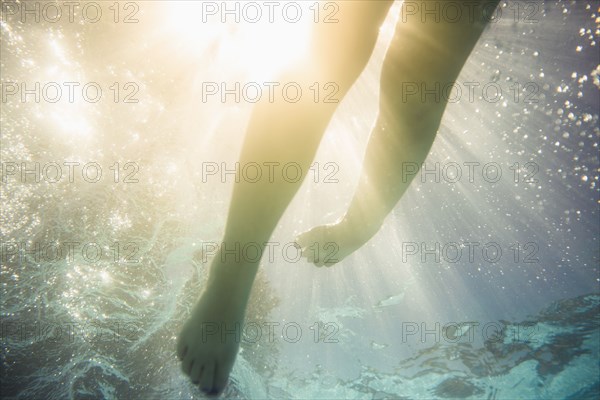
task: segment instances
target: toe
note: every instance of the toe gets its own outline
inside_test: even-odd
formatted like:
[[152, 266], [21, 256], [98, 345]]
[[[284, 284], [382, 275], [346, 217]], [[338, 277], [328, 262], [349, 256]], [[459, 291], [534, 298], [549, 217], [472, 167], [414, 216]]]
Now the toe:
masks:
[[202, 374], [203, 366], [201, 362], [195, 362], [193, 366], [189, 375], [190, 379], [191, 379], [192, 383], [197, 384], [201, 383], [200, 382], [200, 378]]
[[187, 351], [187, 346], [180, 333], [180, 336], [177, 338], [176, 351], [179, 360], [183, 360], [185, 356]]
[[215, 366], [214, 375], [214, 379], [213, 394], [219, 394], [224, 390], [228, 380], [229, 375], [226, 370], [217, 363]]
[[178, 358], [181, 362], [184, 359], [188, 349], [188, 347], [184, 345], [179, 346], [178, 344], [177, 353]]
[[306, 247], [307, 238], [308, 238], [307, 232], [306, 232], [297, 236], [295, 242], [299, 247]]
[[314, 252], [310, 251], [307, 251], [306, 254], [306, 258], [309, 263], [313, 263], [316, 264], [318, 263], [318, 259], [315, 257], [314, 256]]
[[[321, 254], [317, 254], [312, 261], [317, 267], [323, 267], [324, 263], [323, 258], [319, 255]], [[319, 250], [320, 252], [320, 249]]]
[[210, 363], [205, 366], [200, 381], [200, 386], [201, 390], [207, 393], [211, 394], [214, 389], [214, 379], [215, 367], [214, 363]]
[[306, 246], [302, 246], [300, 249], [301, 258], [302, 257], [306, 258], [307, 262], [312, 263], [316, 263], [315, 256], [315, 251]]
[[182, 370], [186, 375], [190, 376], [193, 367], [194, 361], [195, 360], [191, 357], [184, 358], [181, 365]]

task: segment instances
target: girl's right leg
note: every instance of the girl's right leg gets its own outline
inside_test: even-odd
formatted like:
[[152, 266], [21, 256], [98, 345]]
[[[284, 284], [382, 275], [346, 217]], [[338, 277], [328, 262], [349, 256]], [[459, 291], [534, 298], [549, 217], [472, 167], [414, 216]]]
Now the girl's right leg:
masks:
[[[381, 79], [381, 92], [379, 116], [371, 134], [366, 153], [360, 181], [345, 217], [339, 223], [317, 227], [299, 236], [298, 242], [307, 258], [318, 266], [334, 264], [362, 246], [378, 231], [386, 217], [399, 201], [428, 154], [434, 140], [447, 104], [443, 91], [446, 85], [454, 83], [500, 0], [463, 0], [456, 2], [462, 11], [458, 20], [451, 22], [446, 18], [420, 10], [415, 14], [402, 16], [397, 25], [396, 32], [385, 59]], [[308, 249], [315, 244], [337, 243], [337, 253], [329, 259], [313, 259], [313, 254], [331, 254], [327, 251], [315, 252]], [[409, 11], [409, 6], [434, 8], [436, 2], [440, 11], [446, 0], [430, 0], [416, 2], [406, 1], [402, 12]], [[407, 165], [413, 166], [412, 174], [403, 174]]]

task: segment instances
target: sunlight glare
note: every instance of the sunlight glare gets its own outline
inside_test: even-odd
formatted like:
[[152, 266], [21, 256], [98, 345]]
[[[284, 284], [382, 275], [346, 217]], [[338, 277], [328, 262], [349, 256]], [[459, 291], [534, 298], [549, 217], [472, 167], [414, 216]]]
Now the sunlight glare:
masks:
[[176, 38], [172, 43], [190, 56], [204, 58], [214, 52], [216, 57], [211, 60], [227, 68], [233, 68], [236, 72], [240, 69], [252, 79], [261, 79], [272, 78], [284, 68], [299, 60], [307, 52], [310, 36], [310, 18], [304, 18], [296, 23], [290, 23], [277, 15], [271, 23], [267, 14], [256, 22], [245, 21], [242, 15], [238, 24], [235, 20], [235, 15], [205, 15], [202, 2], [173, 2], [166, 11], [165, 24], [169, 35]]

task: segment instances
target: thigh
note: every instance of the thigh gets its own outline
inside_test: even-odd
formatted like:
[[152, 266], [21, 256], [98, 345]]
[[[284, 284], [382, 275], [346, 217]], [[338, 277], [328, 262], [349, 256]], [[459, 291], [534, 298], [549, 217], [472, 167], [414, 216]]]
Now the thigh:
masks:
[[369, 60], [378, 37], [379, 30], [387, 15], [394, 0], [351, 0], [331, 3], [335, 8], [330, 9], [332, 21], [326, 23], [322, 21], [315, 25], [313, 32], [310, 58], [316, 61], [321, 72], [328, 77], [348, 86], [359, 76]]
[[[401, 106], [409, 113], [411, 108], [420, 114], [424, 107], [442, 113], [445, 106], [439, 99], [443, 96], [420, 93], [425, 89], [429, 92], [435, 90], [437, 84], [441, 89], [447, 84], [456, 80], [466, 61], [485, 28], [486, 15], [495, 8], [499, 0], [463, 1], [454, 2], [461, 10], [460, 18], [451, 20], [440, 15], [445, 0], [435, 0], [423, 2], [405, 2], [395, 33], [384, 62], [381, 84], [382, 102], [395, 109]], [[409, 85], [419, 93], [415, 96], [407, 97], [405, 92]], [[411, 4], [417, 7], [424, 7], [425, 2], [429, 7], [428, 12], [408, 8]]]

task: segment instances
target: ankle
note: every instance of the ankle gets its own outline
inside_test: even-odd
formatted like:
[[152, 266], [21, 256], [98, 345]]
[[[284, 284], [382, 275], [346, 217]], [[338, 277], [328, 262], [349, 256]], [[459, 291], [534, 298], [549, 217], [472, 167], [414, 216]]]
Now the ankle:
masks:
[[218, 291], [227, 293], [229, 295], [238, 295], [235, 297], [248, 298], [258, 267], [258, 263], [237, 263], [223, 262], [219, 258], [215, 258], [210, 266], [207, 284], [207, 288], [213, 289]]

